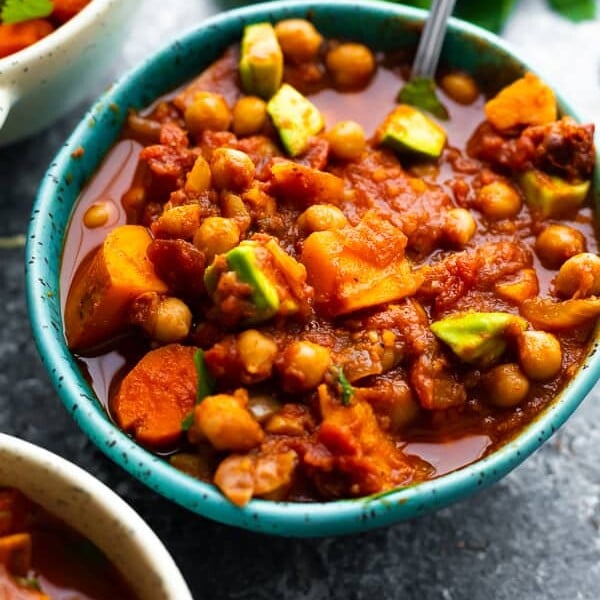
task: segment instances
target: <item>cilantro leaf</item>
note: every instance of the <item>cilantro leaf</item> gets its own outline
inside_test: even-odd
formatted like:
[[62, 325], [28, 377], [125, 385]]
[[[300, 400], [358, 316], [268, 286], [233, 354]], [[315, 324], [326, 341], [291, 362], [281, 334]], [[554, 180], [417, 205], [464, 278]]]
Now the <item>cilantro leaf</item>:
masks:
[[596, 4], [595, 0], [548, 0], [549, 6], [564, 17], [574, 22], [578, 22], [586, 20], [591, 20], [595, 18], [596, 14]]
[[398, 101], [427, 111], [439, 118], [445, 120], [449, 118], [448, 111], [438, 98], [435, 89], [435, 84], [432, 79], [424, 77], [416, 77], [406, 83], [399, 93], [397, 99]]
[[45, 17], [51, 14], [54, 8], [52, 0], [0, 0], [0, 21], [5, 24], [16, 23], [33, 19]]
[[344, 406], [349, 406], [351, 399], [354, 394], [354, 387], [350, 383], [346, 377], [344, 373], [342, 368], [338, 368], [338, 381], [340, 385], [341, 389], [341, 401]]

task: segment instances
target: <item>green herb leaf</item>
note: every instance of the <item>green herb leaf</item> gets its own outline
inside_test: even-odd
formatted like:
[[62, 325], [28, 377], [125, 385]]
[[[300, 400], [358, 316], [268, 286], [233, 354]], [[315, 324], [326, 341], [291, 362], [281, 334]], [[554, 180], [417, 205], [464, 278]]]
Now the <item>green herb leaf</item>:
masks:
[[181, 429], [184, 431], [188, 431], [191, 427], [193, 425], [194, 419], [194, 413], [193, 411], [184, 417], [184, 418], [181, 423]]
[[574, 22], [580, 22], [586, 20], [591, 20], [595, 18], [596, 14], [596, 4], [595, 0], [548, 0], [549, 5], [557, 12], [566, 18]]
[[42, 590], [38, 579], [34, 577], [15, 577], [16, 580], [20, 586], [24, 587], [41, 592]]
[[338, 380], [341, 387], [341, 401], [344, 406], [349, 406], [351, 399], [354, 394], [354, 389], [346, 377], [344, 373], [342, 368], [338, 368]]
[[397, 101], [426, 110], [440, 119], [447, 120], [449, 117], [448, 111], [438, 98], [435, 89], [435, 82], [431, 79], [423, 77], [416, 77], [406, 83], [397, 96]]
[[211, 374], [207, 367], [204, 358], [204, 353], [202, 349], [198, 349], [193, 356], [197, 374], [197, 387], [196, 404], [198, 404], [207, 396], [212, 394], [215, 388], [216, 383], [212, 373]]
[[495, 0], [484, 2], [480, 0], [458, 0], [454, 16], [463, 19], [494, 32], [500, 32], [516, 3], [516, 0]]
[[0, 21], [5, 24], [16, 23], [33, 19], [45, 17], [51, 14], [54, 8], [52, 0], [0, 0]]
[[[204, 359], [204, 352], [202, 349], [198, 349], [194, 354], [194, 360], [197, 376], [197, 384], [196, 405], [200, 403], [206, 397], [213, 393], [216, 384], [215, 379], [208, 369]], [[183, 431], [188, 431], [193, 424], [194, 420], [194, 411], [192, 411], [182, 419], [181, 427]]]
[[[494, 0], [490, 1], [474, 0], [458, 0], [456, 7], [453, 13], [454, 16], [463, 19], [492, 31], [499, 32], [502, 28], [517, 0]], [[403, 4], [408, 4], [420, 8], [428, 9], [431, 4], [431, 0], [401, 0]], [[565, 3], [570, 0], [564, 0]]]

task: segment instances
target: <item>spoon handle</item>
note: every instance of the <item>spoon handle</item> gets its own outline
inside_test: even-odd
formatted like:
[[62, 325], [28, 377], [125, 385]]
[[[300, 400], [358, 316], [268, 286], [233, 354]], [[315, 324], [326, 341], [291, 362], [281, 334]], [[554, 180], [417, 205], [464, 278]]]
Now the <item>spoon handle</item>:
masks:
[[456, 0], [433, 0], [429, 16], [425, 24], [419, 43], [415, 59], [412, 67], [411, 78], [420, 77], [433, 78], [436, 70], [444, 38], [447, 21], [453, 10]]

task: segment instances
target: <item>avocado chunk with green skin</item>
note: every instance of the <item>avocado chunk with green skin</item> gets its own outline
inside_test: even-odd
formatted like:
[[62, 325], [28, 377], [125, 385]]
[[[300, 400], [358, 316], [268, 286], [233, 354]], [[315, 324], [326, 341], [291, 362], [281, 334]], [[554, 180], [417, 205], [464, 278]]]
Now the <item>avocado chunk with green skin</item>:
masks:
[[307, 149], [310, 137], [320, 132], [324, 126], [324, 120], [319, 110], [304, 96], [289, 84], [283, 84], [277, 92], [270, 100], [267, 105], [267, 111], [272, 120], [274, 125], [278, 132], [285, 150], [292, 157], [297, 156]]
[[410, 153], [431, 158], [436, 158], [440, 156], [446, 143], [446, 134], [443, 128], [414, 107], [403, 104], [396, 107], [387, 117], [378, 130], [379, 144], [400, 153]]
[[519, 181], [527, 203], [531, 210], [539, 214], [543, 218], [562, 216], [578, 208], [584, 201], [590, 188], [590, 181], [585, 181], [570, 183], [559, 177], [549, 175], [536, 169], [527, 171], [521, 175]]
[[524, 331], [527, 327], [527, 320], [513, 314], [498, 312], [465, 312], [451, 315], [431, 324], [431, 329], [438, 338], [449, 346], [460, 359], [468, 363], [484, 366], [491, 364], [502, 355], [506, 348], [506, 330], [510, 325]]
[[241, 52], [239, 66], [239, 73], [243, 89], [248, 94], [256, 95], [267, 100], [280, 88], [283, 75], [283, 54], [273, 27], [270, 23], [259, 23], [245, 26], [241, 46]]
[[[231, 271], [235, 272], [240, 282], [248, 284], [251, 288], [251, 301], [254, 306], [255, 314], [246, 321], [249, 323], [258, 323], [269, 319], [275, 315], [279, 309], [280, 302], [276, 287], [269, 280], [259, 266], [255, 251], [258, 246], [250, 242], [243, 242], [225, 254], [228, 267]], [[212, 295], [215, 291], [218, 283], [219, 274], [214, 264], [206, 269], [204, 277], [205, 287]]]

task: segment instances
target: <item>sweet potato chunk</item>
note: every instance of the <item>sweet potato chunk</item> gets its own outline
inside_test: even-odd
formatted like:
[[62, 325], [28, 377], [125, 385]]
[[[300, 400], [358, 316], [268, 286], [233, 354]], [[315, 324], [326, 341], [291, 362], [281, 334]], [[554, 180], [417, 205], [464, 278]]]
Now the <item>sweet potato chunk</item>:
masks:
[[404, 256], [406, 238], [403, 233], [388, 222], [369, 213], [358, 226], [334, 230], [314, 232], [305, 240], [301, 261], [307, 267], [308, 281], [315, 289], [315, 301], [325, 313], [335, 316], [397, 300], [415, 293], [421, 282], [420, 276], [412, 271], [409, 263]]
[[341, 201], [344, 191], [344, 183], [342, 179], [330, 173], [288, 161], [276, 162], [271, 168], [273, 194], [304, 206], [321, 203], [328, 203], [337, 204]]
[[155, 447], [164, 447], [176, 442], [182, 431], [182, 421], [192, 410], [195, 404], [197, 389], [197, 375], [194, 359], [195, 348], [172, 343], [149, 352], [138, 363], [125, 377], [111, 403], [112, 412], [119, 426], [126, 431], [132, 431], [134, 436], [140, 443]]
[[[354, 396], [349, 406], [345, 406], [331, 395], [323, 383], [318, 389], [318, 396], [322, 419], [318, 434], [318, 441], [326, 447], [333, 456], [333, 476], [341, 474], [345, 478], [347, 489], [343, 491], [345, 495], [365, 495], [385, 490], [410, 481], [416, 470], [404, 453], [394, 445], [390, 439], [380, 428], [371, 406], [363, 400]], [[332, 475], [323, 472], [320, 477], [326, 479]]]
[[492, 99], [485, 104], [485, 113], [488, 121], [498, 130], [508, 130], [520, 126], [541, 125], [557, 120], [557, 106], [553, 91], [536, 76], [529, 72], [524, 76], [503, 89]]
[[128, 320], [128, 306], [139, 295], [146, 292], [164, 293], [168, 289], [163, 281], [157, 277], [146, 254], [147, 249], [153, 239], [144, 227], [136, 225], [125, 225], [116, 228], [107, 236], [103, 244], [96, 252], [90, 262], [85, 262], [75, 275], [66, 304], [65, 313], [65, 329], [69, 347], [74, 350], [85, 350], [108, 340], [126, 327]]

